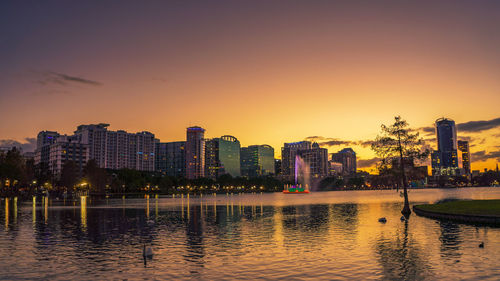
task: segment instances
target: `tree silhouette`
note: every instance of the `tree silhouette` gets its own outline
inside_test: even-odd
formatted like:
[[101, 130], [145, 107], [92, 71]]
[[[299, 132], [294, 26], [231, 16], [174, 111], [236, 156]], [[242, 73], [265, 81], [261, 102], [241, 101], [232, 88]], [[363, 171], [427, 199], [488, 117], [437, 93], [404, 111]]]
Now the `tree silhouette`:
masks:
[[411, 213], [409, 205], [407, 189], [408, 184], [405, 172], [405, 162], [426, 159], [429, 154], [429, 150], [424, 147], [424, 142], [422, 138], [419, 138], [419, 132], [412, 133], [408, 123], [399, 116], [395, 116], [395, 122], [389, 126], [381, 125], [381, 134], [379, 134], [371, 147], [374, 152], [382, 159], [379, 165], [379, 170], [387, 170], [388, 166], [392, 166], [395, 159], [399, 160], [399, 178], [404, 191], [404, 206], [402, 212], [403, 215], [408, 218]]

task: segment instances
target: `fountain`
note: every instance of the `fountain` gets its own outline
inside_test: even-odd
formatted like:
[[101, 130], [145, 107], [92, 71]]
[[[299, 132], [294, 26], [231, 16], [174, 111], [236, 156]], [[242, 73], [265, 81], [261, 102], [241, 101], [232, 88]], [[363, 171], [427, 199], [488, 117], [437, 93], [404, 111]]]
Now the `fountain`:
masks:
[[[309, 193], [309, 179], [310, 171], [309, 173], [310, 168], [300, 156], [296, 154], [295, 163], [295, 185], [285, 185], [283, 193], [288, 194]], [[299, 179], [302, 182], [303, 183], [299, 183]], [[299, 178], [299, 174], [301, 177]]]

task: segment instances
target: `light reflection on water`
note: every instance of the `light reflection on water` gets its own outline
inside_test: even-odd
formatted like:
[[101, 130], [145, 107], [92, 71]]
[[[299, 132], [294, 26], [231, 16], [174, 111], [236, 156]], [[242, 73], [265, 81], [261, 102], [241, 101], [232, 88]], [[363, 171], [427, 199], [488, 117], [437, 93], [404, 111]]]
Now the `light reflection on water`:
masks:
[[[36, 198], [36, 205], [32, 202], [19, 202], [14, 198], [0, 201], [4, 228], [0, 232], [0, 279], [142, 279], [146, 278], [171, 279], [278, 279], [357, 279], [412, 280], [469, 279], [498, 280], [500, 276], [497, 260], [500, 249], [500, 228], [480, 227], [433, 220], [412, 215], [409, 222], [400, 222], [401, 197], [394, 191], [343, 191], [315, 193], [306, 195], [262, 194], [233, 194], [156, 198], [152, 196], [139, 199], [114, 199], [96, 200], [83, 196], [79, 202], [57, 202], [50, 198]], [[466, 198], [477, 199], [500, 198], [500, 188], [470, 188], [455, 190], [412, 190], [409, 195], [412, 202], [433, 202], [447, 198]], [[143, 243], [151, 244], [155, 256], [144, 266], [142, 255]], [[387, 224], [378, 223], [377, 219], [383, 216], [387, 218]], [[485, 249], [477, 248], [482, 240], [485, 244]]]

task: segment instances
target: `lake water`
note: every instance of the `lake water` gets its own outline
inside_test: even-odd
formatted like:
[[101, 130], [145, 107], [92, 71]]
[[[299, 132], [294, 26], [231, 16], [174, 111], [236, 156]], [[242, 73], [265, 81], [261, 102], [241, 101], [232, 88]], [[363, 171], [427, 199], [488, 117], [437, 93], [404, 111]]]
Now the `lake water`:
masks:
[[[500, 280], [500, 228], [437, 221], [412, 214], [408, 222], [400, 222], [402, 199], [395, 190], [383, 191], [344, 191], [291, 195], [280, 194], [208, 195], [201, 197], [124, 199], [59, 203], [39, 198], [35, 207], [32, 202], [0, 201], [0, 279], [100, 280], [127, 279], [263, 280], [268, 279], [297, 280], [333, 280], [338, 279], [361, 280], [460, 280]], [[500, 188], [465, 188], [461, 189], [429, 189], [411, 190], [409, 194], [411, 203], [427, 203], [449, 198], [500, 199]], [[144, 265], [142, 252], [144, 242], [154, 250], [154, 257]], [[378, 217], [387, 217], [387, 224], [378, 223]], [[484, 242], [485, 248], [477, 247], [480, 242]]]

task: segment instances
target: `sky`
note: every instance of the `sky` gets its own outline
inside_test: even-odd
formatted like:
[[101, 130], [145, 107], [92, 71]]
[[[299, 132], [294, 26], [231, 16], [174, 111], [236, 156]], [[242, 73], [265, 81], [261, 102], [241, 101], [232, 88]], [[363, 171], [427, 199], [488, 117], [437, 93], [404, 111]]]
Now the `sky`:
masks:
[[471, 140], [472, 169], [493, 169], [500, 158], [500, 28], [500, 1], [305, 1], [64, 1], [0, 1], [0, 145], [19, 144], [27, 150], [32, 149], [37, 133], [42, 130], [53, 130], [70, 135], [79, 124], [109, 123], [111, 130], [150, 131], [163, 142], [184, 140], [186, 127], [196, 125], [204, 127], [208, 138], [229, 134], [237, 137], [242, 145], [269, 144], [275, 148], [275, 155], [278, 159], [283, 143], [308, 139], [317, 141], [332, 152], [351, 146], [358, 153], [359, 167], [371, 172], [376, 158], [367, 143], [379, 133], [381, 124], [389, 124], [396, 115], [401, 115], [435, 147], [432, 127], [435, 120], [442, 117], [452, 118], [458, 125], [458, 138]]

